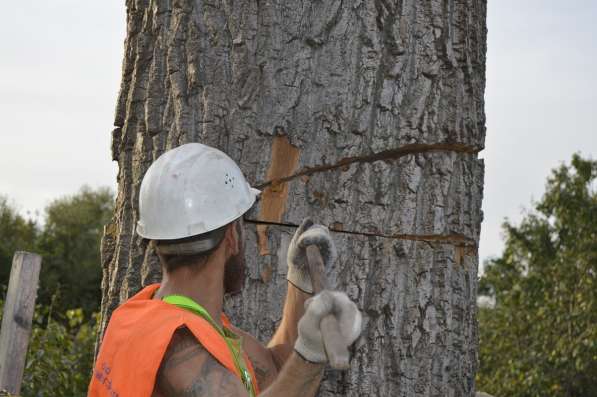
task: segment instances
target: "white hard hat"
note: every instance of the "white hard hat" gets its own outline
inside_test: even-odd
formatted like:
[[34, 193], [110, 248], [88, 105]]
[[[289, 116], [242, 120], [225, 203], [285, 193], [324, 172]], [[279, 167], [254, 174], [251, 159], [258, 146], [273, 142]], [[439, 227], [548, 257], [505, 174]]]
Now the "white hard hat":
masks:
[[179, 239], [206, 233], [219, 228], [237, 219], [250, 209], [260, 191], [251, 187], [247, 182], [237, 164], [224, 153], [214, 148], [198, 143], [189, 143], [168, 151], [161, 155], [148, 169], [141, 184], [139, 200], [139, 220], [137, 224], [137, 233], [142, 237], [155, 240]]

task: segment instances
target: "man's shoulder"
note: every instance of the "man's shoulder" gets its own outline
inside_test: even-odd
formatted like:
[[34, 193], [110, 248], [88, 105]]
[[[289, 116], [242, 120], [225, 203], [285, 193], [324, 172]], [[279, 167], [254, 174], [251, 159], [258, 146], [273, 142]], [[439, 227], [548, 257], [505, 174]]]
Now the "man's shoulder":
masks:
[[186, 327], [181, 327], [175, 331], [164, 356], [157, 374], [154, 395], [181, 396], [212, 396], [243, 397], [247, 395], [246, 389], [235, 375], [223, 366], [209, 353]]

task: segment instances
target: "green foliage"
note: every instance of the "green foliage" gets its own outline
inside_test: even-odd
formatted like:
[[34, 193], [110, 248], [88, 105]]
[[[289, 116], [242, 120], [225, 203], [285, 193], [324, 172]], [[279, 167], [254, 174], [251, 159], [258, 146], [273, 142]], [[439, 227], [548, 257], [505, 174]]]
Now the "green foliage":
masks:
[[7, 285], [13, 257], [15, 251], [29, 251], [34, 249], [38, 232], [38, 228], [35, 222], [31, 220], [27, 220], [18, 213], [14, 205], [11, 205], [6, 197], [0, 196], [0, 285], [4, 284]]
[[103, 227], [110, 220], [113, 210], [113, 194], [109, 188], [92, 189], [83, 186], [77, 194], [60, 198], [50, 203], [45, 210], [45, 221], [41, 227], [34, 222], [25, 220], [5, 198], [0, 198], [0, 274], [0, 285], [7, 285], [13, 253], [17, 250], [28, 250], [40, 254], [43, 258], [37, 302], [45, 306], [49, 305], [55, 292], [60, 291], [60, 299], [54, 301], [55, 313], [61, 313], [72, 307], [82, 307], [86, 315], [98, 310], [101, 300], [100, 286], [102, 273], [100, 263], [100, 243]]
[[104, 188], [93, 190], [84, 186], [77, 194], [55, 200], [45, 208], [45, 225], [38, 238], [37, 249], [43, 258], [39, 296], [40, 302], [48, 302], [56, 291], [60, 290], [61, 298], [57, 305], [57, 311], [62, 312], [72, 307], [82, 307], [87, 315], [96, 310], [101, 302], [101, 289], [100, 243], [104, 225], [109, 222], [113, 211], [113, 195], [110, 189]]
[[[113, 211], [113, 194], [107, 187], [94, 190], [84, 186], [78, 193], [55, 200], [45, 208], [45, 221], [41, 225], [22, 217], [6, 198], [0, 197], [0, 298], [4, 297], [14, 252], [18, 250], [25, 250], [39, 253], [43, 258], [37, 302], [22, 388], [22, 396], [84, 396], [91, 376], [94, 346], [97, 330], [97, 313], [101, 299], [100, 286], [102, 273], [100, 263], [100, 242], [103, 226], [108, 223]], [[3, 304], [0, 300], [0, 321]]]
[[575, 154], [570, 167], [564, 165], [553, 171], [548, 180], [544, 196], [517, 226], [505, 222], [506, 245], [502, 256], [487, 262], [484, 276], [480, 280], [480, 293], [495, 297], [495, 307], [479, 309], [480, 337], [480, 368], [477, 379], [477, 388], [498, 396], [597, 396], [597, 210], [597, 161], [586, 160]]
[[[36, 305], [26, 364], [21, 390], [21, 397], [85, 396], [92, 371], [93, 355], [98, 325], [98, 314], [91, 315], [91, 319], [86, 319], [82, 309], [69, 310], [64, 313], [52, 315], [52, 306], [46, 306]], [[0, 314], [3, 304], [0, 299]], [[57, 316], [61, 321], [53, 320]]]

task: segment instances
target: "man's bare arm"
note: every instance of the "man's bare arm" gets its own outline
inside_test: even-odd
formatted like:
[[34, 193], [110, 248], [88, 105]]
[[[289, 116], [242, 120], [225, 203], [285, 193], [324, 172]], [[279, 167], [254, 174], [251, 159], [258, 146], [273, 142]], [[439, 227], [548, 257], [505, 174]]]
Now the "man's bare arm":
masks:
[[260, 397], [277, 397], [281, 396], [288, 397], [314, 397], [318, 389], [324, 372], [325, 364], [319, 364], [309, 363], [299, 356], [296, 352], [292, 352], [283, 367], [275, 382], [262, 393], [261, 392]]
[[277, 365], [270, 350], [268, 349], [254, 337], [250, 334], [240, 329], [230, 325], [230, 328], [234, 333], [242, 338], [243, 344], [243, 350], [246, 352], [253, 367], [257, 380], [260, 389], [263, 390], [273, 383], [277, 377], [282, 365]]
[[[180, 328], [174, 335], [165, 355], [157, 375], [153, 396], [158, 397], [164, 396], [173, 397], [206, 397], [210, 396], [233, 397], [247, 397], [248, 393], [241, 381], [231, 372], [225, 368], [208, 352], [204, 349], [187, 328]], [[318, 388], [323, 373], [324, 365], [309, 363], [293, 352], [282, 371], [271, 385], [261, 393], [259, 397], [307, 397], [314, 396]]]
[[269, 343], [267, 344], [267, 348], [270, 352], [274, 361], [279, 371], [293, 351], [293, 347], [298, 335], [298, 330], [297, 325], [304, 313], [304, 304], [306, 300], [312, 296], [300, 290], [290, 283], [288, 283], [288, 287], [287, 294], [283, 310], [282, 318], [281, 322]]

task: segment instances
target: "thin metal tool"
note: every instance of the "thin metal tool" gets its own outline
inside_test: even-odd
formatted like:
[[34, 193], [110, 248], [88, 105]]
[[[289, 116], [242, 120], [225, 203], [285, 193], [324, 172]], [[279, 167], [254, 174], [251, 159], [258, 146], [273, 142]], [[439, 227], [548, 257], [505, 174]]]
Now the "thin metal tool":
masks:
[[[349, 369], [349, 356], [348, 347], [343, 343], [344, 339], [340, 331], [339, 325], [334, 315], [330, 314], [323, 318], [320, 325], [326, 351], [331, 367], [335, 369]], [[319, 249], [316, 245], [310, 245], [306, 247], [309, 273], [315, 295], [325, 289], [329, 289], [325, 272], [324, 264]]]

